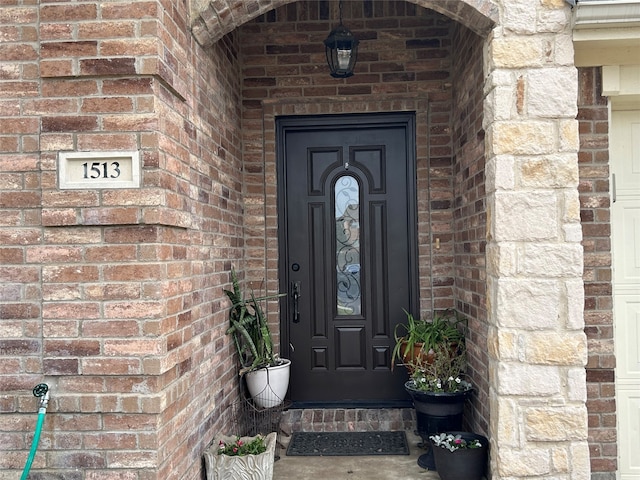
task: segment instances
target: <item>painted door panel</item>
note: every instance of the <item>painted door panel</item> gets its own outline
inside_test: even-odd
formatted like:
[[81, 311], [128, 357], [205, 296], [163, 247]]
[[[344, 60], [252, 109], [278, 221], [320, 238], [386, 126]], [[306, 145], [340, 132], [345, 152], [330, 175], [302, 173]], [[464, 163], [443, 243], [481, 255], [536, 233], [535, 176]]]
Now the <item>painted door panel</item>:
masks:
[[381, 404], [408, 401], [402, 385], [407, 378], [403, 368], [391, 371], [391, 354], [394, 344], [393, 329], [404, 317], [403, 309], [413, 310], [417, 302], [415, 271], [415, 166], [413, 148], [413, 114], [392, 115], [295, 118], [282, 119], [279, 123], [281, 156], [280, 183], [284, 186], [281, 219], [281, 278], [290, 291], [296, 285], [300, 294], [295, 306], [291, 301], [285, 309], [287, 339], [292, 348], [289, 355], [292, 360], [290, 396], [295, 403], [348, 404]]

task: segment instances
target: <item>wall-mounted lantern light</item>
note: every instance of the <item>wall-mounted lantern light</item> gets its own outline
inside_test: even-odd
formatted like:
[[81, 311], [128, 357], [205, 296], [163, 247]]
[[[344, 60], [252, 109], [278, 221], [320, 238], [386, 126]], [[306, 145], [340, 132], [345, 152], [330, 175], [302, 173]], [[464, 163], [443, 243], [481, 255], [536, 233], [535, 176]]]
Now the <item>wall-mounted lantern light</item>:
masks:
[[357, 52], [359, 41], [342, 23], [342, 0], [339, 1], [339, 25], [331, 32], [324, 42], [327, 61], [330, 69], [331, 76], [337, 78], [346, 78], [352, 76], [357, 58]]

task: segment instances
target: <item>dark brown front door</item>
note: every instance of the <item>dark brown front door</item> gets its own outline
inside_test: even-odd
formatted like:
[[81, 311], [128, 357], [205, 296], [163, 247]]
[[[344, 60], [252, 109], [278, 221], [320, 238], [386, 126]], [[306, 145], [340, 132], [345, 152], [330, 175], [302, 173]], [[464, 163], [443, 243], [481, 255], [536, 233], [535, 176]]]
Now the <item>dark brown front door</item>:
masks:
[[391, 371], [394, 326], [405, 318], [403, 310], [414, 311], [417, 305], [414, 114], [367, 115], [307, 117], [286, 117], [278, 119], [278, 141], [280, 200], [280, 268], [281, 288], [290, 294], [283, 304], [282, 345], [292, 361], [290, 391], [291, 399], [298, 404], [345, 404], [386, 405], [408, 401], [402, 385], [407, 375], [402, 367]]

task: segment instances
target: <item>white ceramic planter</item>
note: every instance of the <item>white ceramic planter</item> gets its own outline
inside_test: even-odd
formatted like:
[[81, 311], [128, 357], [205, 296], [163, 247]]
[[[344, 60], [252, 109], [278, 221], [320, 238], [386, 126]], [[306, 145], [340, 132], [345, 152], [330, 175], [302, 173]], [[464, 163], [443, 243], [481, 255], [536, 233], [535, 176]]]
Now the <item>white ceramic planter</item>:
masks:
[[263, 368], [249, 372], [245, 375], [249, 392], [251, 396], [259, 407], [266, 408], [274, 407], [279, 405], [284, 401], [289, 385], [290, 369], [291, 361], [287, 359], [281, 359], [283, 363], [277, 366]]
[[[265, 437], [266, 451], [258, 455], [233, 456], [225, 455], [218, 455], [218, 449], [219, 441], [230, 442], [234, 442], [236, 437], [221, 436], [216, 438], [210, 447], [204, 452], [207, 480], [272, 480], [275, 455], [276, 440], [277, 434], [274, 431]], [[247, 443], [252, 441], [255, 437], [241, 437], [242, 441]]]

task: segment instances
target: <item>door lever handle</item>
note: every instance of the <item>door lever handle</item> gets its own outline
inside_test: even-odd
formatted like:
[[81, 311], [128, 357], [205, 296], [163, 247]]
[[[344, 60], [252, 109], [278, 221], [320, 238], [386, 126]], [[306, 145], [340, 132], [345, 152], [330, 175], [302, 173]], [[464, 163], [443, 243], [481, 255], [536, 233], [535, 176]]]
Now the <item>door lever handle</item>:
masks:
[[292, 282], [292, 291], [291, 295], [293, 299], [293, 323], [300, 323], [299, 304], [299, 299], [301, 295], [300, 290], [301, 289], [300, 282]]
[[616, 182], [616, 175], [614, 172], [612, 175], [612, 189], [611, 187], [612, 193], [612, 202], [615, 203], [617, 199]]

